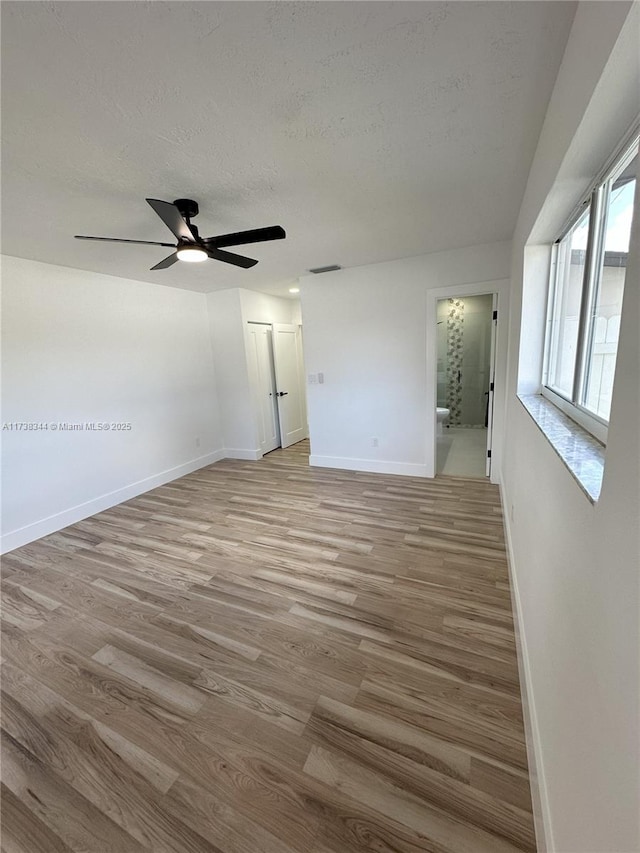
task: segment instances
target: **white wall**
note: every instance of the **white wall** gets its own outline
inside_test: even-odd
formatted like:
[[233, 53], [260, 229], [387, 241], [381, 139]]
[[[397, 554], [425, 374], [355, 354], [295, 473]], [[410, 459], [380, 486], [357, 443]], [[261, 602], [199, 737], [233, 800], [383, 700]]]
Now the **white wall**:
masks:
[[250, 322], [271, 323], [294, 323], [299, 322], [299, 299], [282, 298], [244, 289], [238, 289], [244, 323]]
[[630, 3], [580, 3], [532, 167], [513, 242], [510, 345], [505, 454], [502, 479], [529, 710], [533, 766], [538, 778], [540, 849], [569, 853], [632, 853], [640, 849], [638, 818], [639, 779], [638, 674], [640, 467], [638, 300], [640, 237], [637, 211], [628, 269], [602, 495], [597, 504], [591, 504], [515, 396], [519, 378], [525, 392], [538, 388], [549, 253], [544, 241], [551, 241], [631, 123], [638, 108], [638, 5], [628, 18]]
[[299, 316], [299, 304], [297, 300], [286, 299], [238, 288], [211, 292], [207, 296], [211, 339], [216, 367], [216, 373], [226, 456], [252, 460], [261, 458], [257, 421], [258, 405], [254, 397], [254, 386], [251, 380], [247, 356], [247, 326], [248, 322], [273, 323], [295, 323]]
[[72, 423], [99, 422], [131, 422], [131, 431], [3, 431], [2, 548], [7, 551], [220, 458], [223, 445], [204, 295], [5, 256], [2, 260], [3, 332], [2, 336], [3, 422]]
[[228, 289], [207, 294], [207, 306], [209, 317], [212, 349], [216, 366], [216, 375], [223, 433], [223, 441], [227, 454], [234, 458], [258, 459], [259, 455], [251, 401], [239, 289]]
[[[309, 276], [300, 278], [306, 371], [324, 374], [324, 384], [307, 387], [312, 465], [422, 476], [432, 473], [435, 420], [436, 338], [435, 297], [431, 317], [428, 310], [429, 296], [449, 286], [463, 287], [488, 281], [487, 293], [494, 289], [495, 280], [506, 279], [509, 273], [510, 243], [500, 243], [456, 250]], [[378, 438], [378, 447], [372, 446], [372, 438]], [[433, 395], [433, 411], [427, 404]], [[501, 361], [506, 361], [506, 344]]]

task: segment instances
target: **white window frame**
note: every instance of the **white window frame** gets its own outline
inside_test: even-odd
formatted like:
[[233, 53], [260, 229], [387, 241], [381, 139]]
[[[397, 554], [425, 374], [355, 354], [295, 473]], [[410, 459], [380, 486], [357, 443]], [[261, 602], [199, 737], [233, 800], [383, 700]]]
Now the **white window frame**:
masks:
[[[541, 394], [605, 445], [608, 437], [608, 421], [584, 406], [581, 401], [588, 381], [589, 368], [588, 363], [593, 334], [591, 315], [599, 283], [596, 273], [601, 271], [606, 217], [603, 213], [607, 186], [612, 177], [633, 159], [638, 153], [639, 139], [637, 125], [616, 152], [571, 216], [552, 247], [546, 318]], [[591, 205], [588, 239], [582, 288], [576, 359], [574, 371], [572, 392], [570, 398], [550, 386], [549, 378], [554, 340], [554, 317], [558, 292], [558, 258], [561, 242], [573, 228], [582, 216], [587, 204]]]

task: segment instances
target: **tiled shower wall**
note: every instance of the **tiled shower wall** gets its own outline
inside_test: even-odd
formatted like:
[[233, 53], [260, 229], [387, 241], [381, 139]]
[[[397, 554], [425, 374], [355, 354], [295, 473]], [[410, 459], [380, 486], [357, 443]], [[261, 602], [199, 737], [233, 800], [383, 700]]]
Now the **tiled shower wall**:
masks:
[[447, 321], [447, 347], [446, 376], [447, 380], [446, 391], [446, 405], [450, 412], [449, 421], [450, 425], [458, 425], [462, 423], [462, 385], [464, 318], [464, 300], [452, 298], [447, 300], [448, 304]]
[[483, 295], [463, 298], [453, 298], [439, 301], [437, 313], [438, 381], [438, 405], [450, 408], [450, 426], [483, 427], [485, 422], [486, 404], [490, 378], [490, 355], [492, 324], [492, 295]]

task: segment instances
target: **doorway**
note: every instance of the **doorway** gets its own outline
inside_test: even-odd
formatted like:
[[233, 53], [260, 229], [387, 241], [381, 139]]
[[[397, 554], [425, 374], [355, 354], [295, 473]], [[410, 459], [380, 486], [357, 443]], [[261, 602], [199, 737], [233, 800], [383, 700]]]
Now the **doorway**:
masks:
[[270, 324], [249, 322], [247, 344], [248, 364], [255, 420], [258, 433], [258, 448], [263, 455], [280, 447], [286, 448], [308, 437], [304, 375], [302, 352], [301, 327], [293, 324]]
[[495, 365], [496, 295], [491, 293], [438, 299], [436, 307], [437, 376], [436, 385], [437, 405], [436, 428], [436, 474], [466, 477], [483, 477], [490, 476]]

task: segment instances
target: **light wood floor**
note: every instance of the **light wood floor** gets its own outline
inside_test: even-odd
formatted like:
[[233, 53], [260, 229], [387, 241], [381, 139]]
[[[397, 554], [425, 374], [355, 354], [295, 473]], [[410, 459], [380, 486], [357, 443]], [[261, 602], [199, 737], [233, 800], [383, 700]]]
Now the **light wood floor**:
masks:
[[3, 830], [2, 853], [166, 853], [352, 853], [365, 852], [500, 853], [535, 850], [502, 522], [497, 489], [485, 481], [440, 478], [435, 481], [308, 468], [306, 442], [256, 462], [222, 461], [11, 553], [3, 560]]

